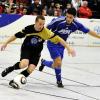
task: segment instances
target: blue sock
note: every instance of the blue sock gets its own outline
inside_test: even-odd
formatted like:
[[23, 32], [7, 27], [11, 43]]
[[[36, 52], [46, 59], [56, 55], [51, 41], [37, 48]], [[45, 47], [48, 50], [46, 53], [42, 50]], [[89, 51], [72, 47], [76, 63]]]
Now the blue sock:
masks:
[[52, 68], [53, 61], [48, 61], [44, 60], [43, 63], [43, 65], [48, 66], [46, 67]]
[[[55, 72], [57, 81], [61, 81], [61, 68], [55, 68]], [[48, 66], [46, 67], [52, 68], [53, 61], [48, 61], [44, 60], [43, 63], [43, 65]]]
[[55, 72], [57, 81], [61, 81], [61, 68], [55, 68]]

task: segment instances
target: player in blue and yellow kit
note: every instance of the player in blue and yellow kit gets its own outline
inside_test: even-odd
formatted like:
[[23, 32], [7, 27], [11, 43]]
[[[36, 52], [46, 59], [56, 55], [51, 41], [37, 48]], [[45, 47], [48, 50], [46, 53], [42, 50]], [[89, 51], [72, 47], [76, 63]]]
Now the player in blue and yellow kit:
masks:
[[[84, 25], [79, 22], [75, 19], [76, 13], [76, 12], [75, 8], [69, 8], [66, 14], [66, 17], [63, 16], [53, 19], [49, 25], [48, 26], [47, 25], [48, 29], [52, 30], [55, 34], [60, 36], [60, 37], [66, 41], [68, 37], [71, 33], [77, 31], [75, 30], [79, 30], [85, 33], [87, 33], [97, 38], [100, 38], [99, 34], [98, 36], [94, 31], [92, 31], [84, 26]], [[60, 44], [59, 43], [55, 45], [55, 44], [50, 41], [48, 41], [47, 44], [48, 49], [50, 53], [51, 57], [53, 60], [54, 61], [49, 61], [42, 59], [41, 62], [41, 66], [39, 68], [40, 71], [42, 71], [45, 65], [46, 66], [52, 68], [56, 69], [55, 70], [55, 71], [57, 82], [58, 87], [63, 87], [62, 81], [61, 78], [61, 65], [63, 57], [64, 49], [64, 47]]]
[[[1, 76], [4, 77], [9, 73], [13, 71], [19, 69], [26, 68], [28, 69], [26, 69], [19, 74], [21, 74], [25, 76], [26, 77], [28, 77], [34, 70], [38, 63], [39, 59], [41, 55], [41, 52], [43, 48], [43, 44], [45, 40], [49, 40], [54, 43], [56, 44], [59, 43], [63, 45], [68, 51], [69, 54], [72, 54], [73, 53], [73, 49], [69, 47], [65, 41], [57, 35], [56, 35], [51, 31], [45, 27], [44, 26], [45, 22], [45, 18], [41, 15], [36, 17], [35, 24], [31, 25], [30, 25], [26, 27], [21, 31], [12, 36], [1, 46], [1, 50], [4, 50], [10, 42], [11, 42], [17, 39], [18, 38], [24, 38], [25, 36], [25, 40], [24, 40], [22, 45], [21, 48], [21, 54], [20, 61], [15, 64], [14, 65], [7, 68], [1, 73]], [[13, 79], [12, 81], [11, 79], [10, 84], [11, 86], [15, 88], [17, 88], [17, 85], [12, 83], [14, 83]]]

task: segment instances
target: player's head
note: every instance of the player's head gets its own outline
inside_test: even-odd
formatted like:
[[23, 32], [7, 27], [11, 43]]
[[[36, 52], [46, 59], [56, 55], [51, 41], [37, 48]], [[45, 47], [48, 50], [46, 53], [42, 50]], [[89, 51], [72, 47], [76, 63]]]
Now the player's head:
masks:
[[67, 23], [71, 24], [74, 19], [74, 18], [76, 15], [76, 9], [74, 8], [69, 8], [66, 13], [66, 19]]
[[38, 15], [35, 20], [35, 28], [37, 31], [41, 31], [43, 28], [45, 23], [45, 19], [44, 16], [40, 15]]

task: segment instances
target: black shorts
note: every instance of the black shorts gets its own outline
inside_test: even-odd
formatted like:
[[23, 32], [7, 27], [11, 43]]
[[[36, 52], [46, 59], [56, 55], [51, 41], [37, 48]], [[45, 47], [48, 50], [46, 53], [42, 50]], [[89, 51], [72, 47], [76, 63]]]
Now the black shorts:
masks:
[[24, 59], [28, 59], [29, 60], [29, 64], [34, 64], [36, 67], [38, 63], [41, 55], [41, 52], [43, 48], [43, 46], [39, 46], [41, 47], [30, 48], [32, 47], [22, 47], [21, 50], [21, 55], [20, 60]]

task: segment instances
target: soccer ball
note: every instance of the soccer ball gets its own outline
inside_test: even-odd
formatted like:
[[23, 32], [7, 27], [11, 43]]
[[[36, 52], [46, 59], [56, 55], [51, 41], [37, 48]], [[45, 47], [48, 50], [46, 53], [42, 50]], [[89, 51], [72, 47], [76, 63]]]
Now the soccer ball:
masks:
[[21, 88], [23, 84], [26, 84], [27, 82], [26, 77], [24, 75], [20, 74], [16, 76], [13, 80], [18, 86], [18, 88]]

